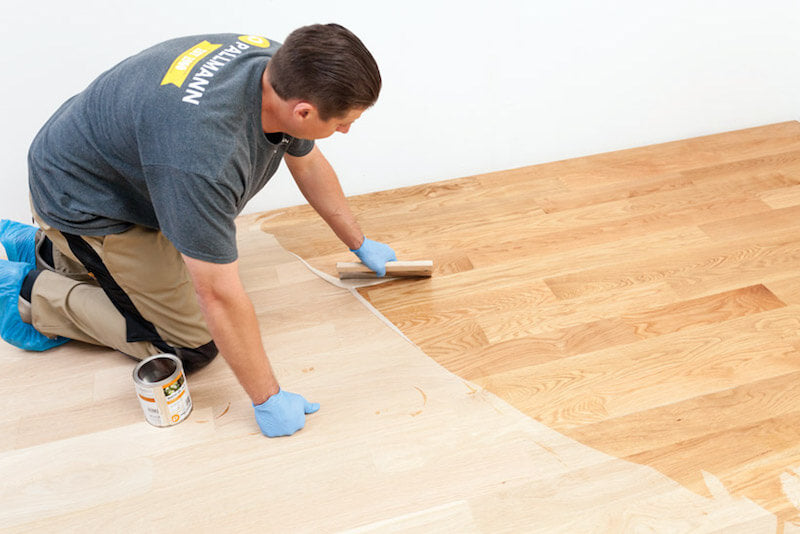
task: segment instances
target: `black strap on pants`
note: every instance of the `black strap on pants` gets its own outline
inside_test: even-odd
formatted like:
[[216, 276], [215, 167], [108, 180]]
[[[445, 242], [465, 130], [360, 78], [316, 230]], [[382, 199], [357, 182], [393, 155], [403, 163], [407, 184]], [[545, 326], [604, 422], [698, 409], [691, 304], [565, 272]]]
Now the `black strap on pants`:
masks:
[[175, 354], [181, 359], [187, 373], [205, 366], [217, 355], [218, 351], [213, 340], [199, 348], [182, 348], [172, 347], [163, 340], [152, 323], [143, 317], [129, 297], [112, 276], [96, 251], [83, 239], [79, 236], [62, 232], [73, 254], [95, 278], [106, 295], [124, 318], [126, 323], [126, 341], [131, 342], [138, 342], [143, 341], [152, 343], [157, 349], [165, 353]]

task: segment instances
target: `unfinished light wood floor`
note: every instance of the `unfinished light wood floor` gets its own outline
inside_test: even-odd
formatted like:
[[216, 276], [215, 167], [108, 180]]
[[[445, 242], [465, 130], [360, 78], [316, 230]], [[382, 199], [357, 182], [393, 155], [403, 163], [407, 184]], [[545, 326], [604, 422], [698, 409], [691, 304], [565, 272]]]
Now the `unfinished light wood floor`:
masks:
[[[355, 197], [350, 200], [368, 236], [392, 244], [401, 260], [435, 259], [435, 275], [431, 280], [397, 281], [361, 290], [364, 296], [422, 349], [449, 370], [488, 389], [532, 417], [578, 441], [616, 457], [651, 466], [695, 492], [709, 496], [702, 471], [716, 475], [733, 494], [751, 499], [784, 521], [799, 522], [800, 474], [800, 122], [785, 123]], [[332, 274], [335, 262], [353, 259], [309, 207], [295, 207], [262, 215], [263, 229], [313, 265]]]

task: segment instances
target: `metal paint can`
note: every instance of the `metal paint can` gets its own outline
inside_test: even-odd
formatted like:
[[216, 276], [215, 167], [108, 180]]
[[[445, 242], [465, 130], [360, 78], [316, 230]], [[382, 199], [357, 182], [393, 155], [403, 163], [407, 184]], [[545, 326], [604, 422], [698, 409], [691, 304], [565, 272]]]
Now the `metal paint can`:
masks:
[[143, 360], [134, 368], [133, 375], [136, 392], [148, 423], [160, 427], [170, 426], [179, 423], [189, 415], [192, 409], [192, 404], [181, 361], [176, 356], [169, 354], [158, 354]]

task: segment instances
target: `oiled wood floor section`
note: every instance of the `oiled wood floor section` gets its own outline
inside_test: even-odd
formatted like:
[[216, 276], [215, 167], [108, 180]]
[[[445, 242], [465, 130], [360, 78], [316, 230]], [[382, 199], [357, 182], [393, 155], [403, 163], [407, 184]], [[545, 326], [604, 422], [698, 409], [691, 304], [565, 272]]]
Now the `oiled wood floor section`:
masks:
[[[800, 522], [797, 508], [786, 497], [800, 490], [800, 478], [792, 469], [800, 466], [800, 122], [785, 123], [355, 197], [350, 200], [368, 236], [391, 244], [402, 260], [433, 259], [437, 263], [432, 280], [396, 281], [362, 290], [364, 295], [414, 342], [447, 369], [490, 390], [530, 416], [595, 449], [657, 469], [695, 492], [709, 496], [701, 471], [716, 475], [733, 495], [748, 497], [783, 521]], [[335, 261], [352, 261], [352, 257], [309, 207], [295, 207], [264, 214], [263, 230], [276, 236], [282, 245], [333, 275]]]

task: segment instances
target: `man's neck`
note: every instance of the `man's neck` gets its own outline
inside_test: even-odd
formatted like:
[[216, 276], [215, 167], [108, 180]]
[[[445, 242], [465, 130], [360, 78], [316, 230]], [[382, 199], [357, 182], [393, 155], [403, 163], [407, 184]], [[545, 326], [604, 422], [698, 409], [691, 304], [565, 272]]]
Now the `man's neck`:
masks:
[[279, 115], [280, 105], [280, 98], [275, 92], [270, 83], [268, 78], [267, 69], [264, 70], [261, 81], [261, 122], [263, 131], [267, 133], [272, 132], [277, 132], [282, 131], [281, 121]]

